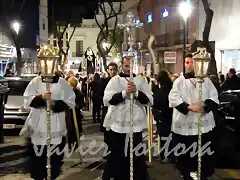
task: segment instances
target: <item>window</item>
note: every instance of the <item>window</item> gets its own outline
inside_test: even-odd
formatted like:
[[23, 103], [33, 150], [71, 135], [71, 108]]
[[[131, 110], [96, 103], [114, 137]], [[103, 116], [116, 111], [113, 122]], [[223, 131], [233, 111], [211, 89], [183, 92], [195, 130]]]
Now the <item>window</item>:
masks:
[[57, 40], [54, 40], [53, 42], [53, 46], [56, 47], [58, 46]]
[[148, 14], [147, 17], [147, 22], [150, 23], [152, 22], [152, 14]]
[[76, 41], [76, 57], [82, 57], [84, 53], [83, 52], [83, 42], [81, 39], [80, 41]]
[[42, 23], [42, 29], [45, 30], [45, 20], [43, 18]]
[[169, 13], [168, 8], [165, 8], [162, 12], [162, 17], [165, 18], [169, 16]]

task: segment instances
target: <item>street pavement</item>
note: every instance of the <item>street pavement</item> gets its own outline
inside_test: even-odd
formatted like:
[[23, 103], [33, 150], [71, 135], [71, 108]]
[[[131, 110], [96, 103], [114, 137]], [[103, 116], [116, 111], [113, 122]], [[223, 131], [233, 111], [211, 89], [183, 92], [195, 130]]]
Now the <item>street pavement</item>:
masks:
[[[84, 134], [81, 138], [81, 150], [85, 153], [82, 153], [83, 157], [83, 161], [82, 162], [79, 153], [75, 152], [65, 157], [64, 162], [62, 173], [58, 179], [61, 180], [100, 180], [104, 165], [104, 160], [101, 158], [104, 152], [104, 148], [102, 147], [103, 139], [103, 134], [99, 132], [99, 124], [93, 123], [89, 112], [84, 112], [84, 117], [85, 117], [83, 122]], [[5, 143], [0, 145], [0, 180], [26, 180], [30, 179], [29, 174], [28, 163], [29, 161], [27, 144], [25, 139], [16, 136], [14, 137], [5, 137]], [[149, 162], [148, 171], [150, 176], [152, 180], [180, 180], [180, 176], [178, 172], [175, 168], [173, 164], [162, 164], [154, 158], [150, 164]], [[219, 166], [211, 180], [235, 180], [233, 179], [240, 180], [240, 173], [239, 166], [229, 157], [219, 157]], [[232, 158], [239, 159], [240, 154], [234, 154]], [[230, 151], [231, 147], [230, 147], [225, 148]], [[232, 169], [233, 167], [233, 163], [236, 169]], [[145, 141], [147, 138], [145, 136]], [[85, 150], [89, 149], [89, 151]]]

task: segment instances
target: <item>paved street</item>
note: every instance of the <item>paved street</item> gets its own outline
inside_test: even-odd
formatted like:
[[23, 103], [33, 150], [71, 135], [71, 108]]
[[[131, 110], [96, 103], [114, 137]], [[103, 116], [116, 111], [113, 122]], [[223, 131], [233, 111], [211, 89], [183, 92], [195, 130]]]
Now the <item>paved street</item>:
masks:
[[[64, 164], [62, 174], [58, 179], [61, 180], [96, 180], [100, 179], [103, 170], [104, 162], [102, 159], [102, 155], [104, 152], [104, 148], [101, 147], [103, 140], [103, 134], [99, 132], [99, 124], [93, 124], [89, 113], [85, 111], [85, 119], [83, 123], [85, 135], [81, 139], [81, 148], [84, 153], [83, 162], [80, 162], [80, 158], [78, 153], [74, 152], [70, 155], [64, 159]], [[28, 155], [26, 142], [24, 139], [14, 136], [16, 137], [5, 137], [5, 144], [0, 144], [0, 180], [25, 180], [29, 179], [28, 159]], [[180, 176], [173, 164], [161, 164], [157, 160], [153, 159], [152, 163], [149, 164], [148, 171], [152, 180], [180, 180]], [[240, 171], [235, 169], [227, 169], [229, 168], [233, 168], [232, 164], [237, 168], [240, 166], [237, 163], [233, 164], [233, 160], [232, 158], [221, 157], [218, 164], [219, 166], [211, 180], [227, 180], [240, 179]], [[235, 154], [234, 157], [236, 160], [237, 154]], [[232, 147], [227, 147], [228, 150]], [[145, 140], [148, 138], [146, 136]], [[90, 149], [87, 151], [85, 150]]]

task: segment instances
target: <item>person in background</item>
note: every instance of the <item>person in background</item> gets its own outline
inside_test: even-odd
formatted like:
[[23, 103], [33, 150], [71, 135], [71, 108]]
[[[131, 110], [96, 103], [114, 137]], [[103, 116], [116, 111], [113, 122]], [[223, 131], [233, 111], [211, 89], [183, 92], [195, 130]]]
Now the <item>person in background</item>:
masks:
[[[165, 137], [169, 137], [171, 131], [172, 115], [173, 109], [169, 107], [169, 102], [168, 97], [169, 93], [172, 88], [172, 82], [166, 70], [162, 70], [158, 73], [157, 80], [160, 85], [160, 88], [159, 88], [154, 92], [153, 97], [153, 108], [152, 110], [154, 118], [157, 124], [157, 131], [160, 138]], [[168, 157], [164, 157], [164, 152], [161, 152], [160, 156], [163, 161], [163, 162], [167, 162]], [[161, 141], [161, 145], [164, 146], [165, 141]]]
[[221, 86], [221, 91], [234, 90], [239, 90], [240, 88], [240, 79], [236, 74], [236, 70], [233, 68], [231, 68], [227, 74], [228, 78], [225, 80]]
[[[98, 122], [96, 121], [100, 122], [101, 114], [101, 97], [100, 80], [100, 75], [97, 73], [95, 73], [93, 79], [94, 80], [90, 82], [89, 85], [92, 96], [91, 96], [93, 105], [92, 103], [93, 108], [92, 109], [92, 114], [94, 123]], [[97, 117], [97, 121], [96, 119]]]
[[[219, 84], [222, 85], [223, 81], [224, 83], [225, 78], [221, 71], [220, 72], [219, 70], [218, 75]], [[222, 75], [223, 75], [223, 76], [222, 77]]]
[[56, 72], [56, 74], [60, 77], [64, 78], [64, 73], [63, 72], [59, 70], [59, 71]]
[[67, 82], [69, 78], [73, 76], [75, 76], [73, 71], [71, 70], [70, 70], [67, 75], [66, 80]]
[[[117, 75], [118, 69], [118, 65], [116, 63], [112, 62], [108, 64], [107, 69], [108, 77], [104, 78], [103, 77], [100, 83], [101, 97], [103, 109], [102, 107], [102, 115], [100, 125], [100, 131], [104, 133], [104, 141], [109, 148], [110, 148], [110, 140], [109, 140], [110, 138], [108, 134], [108, 131], [103, 127], [103, 123], [108, 110], [108, 106], [104, 106], [103, 102], [104, 92], [107, 85], [111, 78]], [[103, 157], [104, 159], [108, 157]]]
[[174, 82], [179, 76], [177, 74], [173, 74], [171, 77], [172, 82]]
[[[82, 123], [83, 116], [82, 109], [84, 105], [84, 96], [77, 87], [78, 83], [78, 80], [74, 77], [70, 77], [68, 80], [68, 82], [73, 89], [74, 92], [76, 97], [75, 100], [75, 109], [78, 126], [79, 134], [80, 137], [83, 132]], [[78, 142], [76, 138], [77, 138], [75, 126], [74, 124], [73, 113], [72, 109], [68, 109], [66, 112], [66, 123], [68, 128], [68, 132], [72, 132], [68, 134], [68, 141], [69, 145], [73, 144]], [[80, 145], [76, 144], [76, 148], [77, 147]]]

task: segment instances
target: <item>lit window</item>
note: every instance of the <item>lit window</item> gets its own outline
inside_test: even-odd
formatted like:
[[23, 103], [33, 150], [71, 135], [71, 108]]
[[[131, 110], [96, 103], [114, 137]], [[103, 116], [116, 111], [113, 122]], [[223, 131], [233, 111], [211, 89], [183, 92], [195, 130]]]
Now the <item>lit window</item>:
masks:
[[45, 20], [43, 18], [42, 23], [42, 29], [45, 30]]
[[162, 13], [162, 17], [164, 18], [169, 16], [169, 13], [168, 8], [165, 8]]
[[148, 14], [147, 18], [147, 22], [150, 23], [152, 22], [152, 14]]

